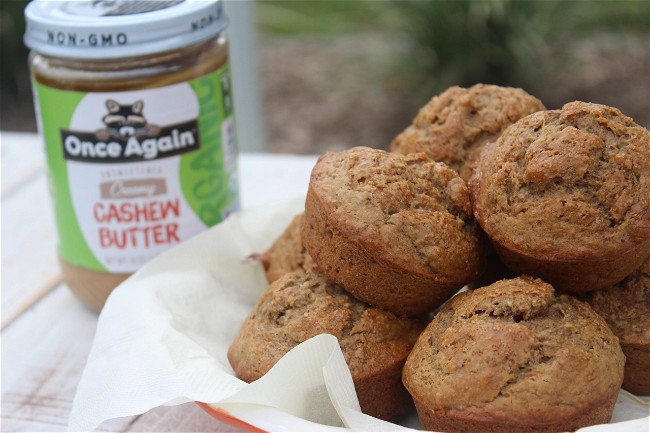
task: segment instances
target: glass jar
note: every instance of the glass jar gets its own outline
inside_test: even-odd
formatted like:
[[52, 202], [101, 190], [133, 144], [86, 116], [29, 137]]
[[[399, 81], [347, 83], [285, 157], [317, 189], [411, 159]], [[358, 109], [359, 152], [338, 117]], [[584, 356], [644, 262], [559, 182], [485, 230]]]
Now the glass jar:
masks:
[[225, 18], [220, 1], [186, 0], [148, 2], [135, 0], [85, 1], [36, 1], [27, 6], [25, 43], [31, 50], [29, 58], [39, 131], [43, 137], [59, 239], [58, 250], [64, 280], [74, 294], [90, 308], [100, 310], [113, 288], [157, 254], [219, 222], [239, 207], [234, 122]]

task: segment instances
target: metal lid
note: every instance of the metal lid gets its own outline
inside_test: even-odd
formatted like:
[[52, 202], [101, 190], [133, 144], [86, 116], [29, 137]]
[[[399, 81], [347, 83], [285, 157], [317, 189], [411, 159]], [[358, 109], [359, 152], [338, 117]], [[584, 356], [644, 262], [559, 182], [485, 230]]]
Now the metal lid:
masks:
[[215, 36], [227, 27], [228, 21], [222, 10], [221, 0], [85, 0], [81, 1], [35, 0], [28, 4], [25, 10], [26, 26], [24, 41], [29, 48], [41, 53], [59, 57], [82, 59], [94, 59], [132, 57], [172, 50], [197, 43]]

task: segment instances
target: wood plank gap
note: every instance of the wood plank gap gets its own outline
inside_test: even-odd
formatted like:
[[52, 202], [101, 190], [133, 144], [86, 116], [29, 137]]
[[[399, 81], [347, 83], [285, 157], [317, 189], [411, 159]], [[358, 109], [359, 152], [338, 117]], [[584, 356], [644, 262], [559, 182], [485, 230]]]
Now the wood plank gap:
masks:
[[5, 199], [24, 185], [30, 182], [37, 177], [43, 172], [44, 167], [44, 163], [38, 163], [29, 168], [29, 170], [15, 179], [9, 182], [2, 182], [2, 187], [0, 191], [0, 198]]
[[40, 289], [31, 297], [19, 308], [7, 318], [3, 314], [2, 323], [0, 326], [0, 331], [4, 331], [22, 314], [44, 298], [56, 288], [60, 284], [63, 282], [63, 277], [61, 273], [57, 273], [57, 275], [46, 281]]

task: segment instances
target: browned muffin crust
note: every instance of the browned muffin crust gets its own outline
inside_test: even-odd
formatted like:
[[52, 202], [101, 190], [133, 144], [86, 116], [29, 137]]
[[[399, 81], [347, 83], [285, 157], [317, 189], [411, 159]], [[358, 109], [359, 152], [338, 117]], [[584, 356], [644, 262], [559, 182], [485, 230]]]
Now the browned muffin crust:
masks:
[[317, 268], [307, 251], [302, 242], [300, 233], [303, 214], [301, 213], [294, 217], [285, 230], [264, 253], [256, 257], [260, 260], [265, 270], [265, 274], [268, 282], [271, 283], [287, 273], [300, 270], [318, 273]]
[[455, 172], [441, 163], [431, 161], [422, 154], [400, 155], [365, 147], [358, 147], [343, 152], [326, 154], [320, 157], [311, 175], [302, 228], [302, 240], [321, 273], [344, 287], [359, 299], [397, 314], [416, 315], [431, 311], [464, 285], [475, 278], [483, 266], [483, 246], [480, 231], [473, 219], [466, 184]]
[[576, 101], [565, 105], [562, 109], [537, 112], [522, 119], [507, 129], [496, 142], [486, 146], [469, 184], [476, 217], [504, 262], [515, 271], [540, 277], [558, 289], [571, 292], [582, 292], [600, 289], [616, 283], [636, 269], [650, 254], [650, 132], [639, 126], [615, 108]]
[[403, 380], [414, 399], [424, 429], [438, 431], [489, 431], [494, 432], [549, 431], [572, 431], [584, 426], [609, 422], [623, 378], [624, 357], [617, 339], [603, 320], [587, 304], [567, 295], [555, 296], [552, 286], [540, 280], [522, 277], [498, 282], [490, 286], [461, 293], [447, 302], [419, 338], [404, 367]]
[[626, 357], [625, 371], [623, 388], [632, 393], [642, 395], [650, 395], [650, 258], [639, 269], [614, 286], [591, 293], [588, 302], [597, 313], [603, 317], [615, 335], [619, 338], [623, 352]]
[[390, 146], [391, 151], [404, 154], [423, 152], [433, 160], [443, 162], [458, 172], [463, 179], [467, 181], [484, 145], [496, 139], [505, 128], [526, 115], [545, 109], [541, 101], [518, 88], [502, 87], [494, 85], [478, 84], [469, 88], [451, 87], [441, 94], [432, 98], [419, 112], [410, 125], [394, 139]]
[[243, 324], [228, 352], [228, 358], [238, 377], [248, 383], [262, 376], [286, 353], [301, 342], [320, 334], [332, 334], [338, 339], [353, 379], [361, 407], [364, 413], [387, 420], [394, 420], [402, 416], [412, 403], [410, 397], [401, 383], [401, 369], [424, 324], [417, 320], [397, 317], [392, 313], [372, 307], [354, 298], [341, 287], [317, 275], [303, 272], [288, 273], [274, 282], [262, 296]]

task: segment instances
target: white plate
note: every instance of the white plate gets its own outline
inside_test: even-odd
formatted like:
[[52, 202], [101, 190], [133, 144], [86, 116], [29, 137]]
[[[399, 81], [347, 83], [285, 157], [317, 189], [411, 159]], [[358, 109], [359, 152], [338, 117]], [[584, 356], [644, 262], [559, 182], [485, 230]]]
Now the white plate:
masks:
[[[295, 432], [349, 431], [348, 429], [329, 426], [310, 422], [274, 408], [255, 405], [233, 404], [225, 408], [202, 403], [198, 403], [201, 408], [216, 419], [246, 431], [255, 432]], [[578, 430], [580, 432], [650, 432], [650, 419], [647, 415], [650, 411], [650, 398], [635, 396], [621, 389], [610, 424], [591, 426]], [[422, 429], [416, 414], [412, 413], [398, 424], [415, 429]]]

